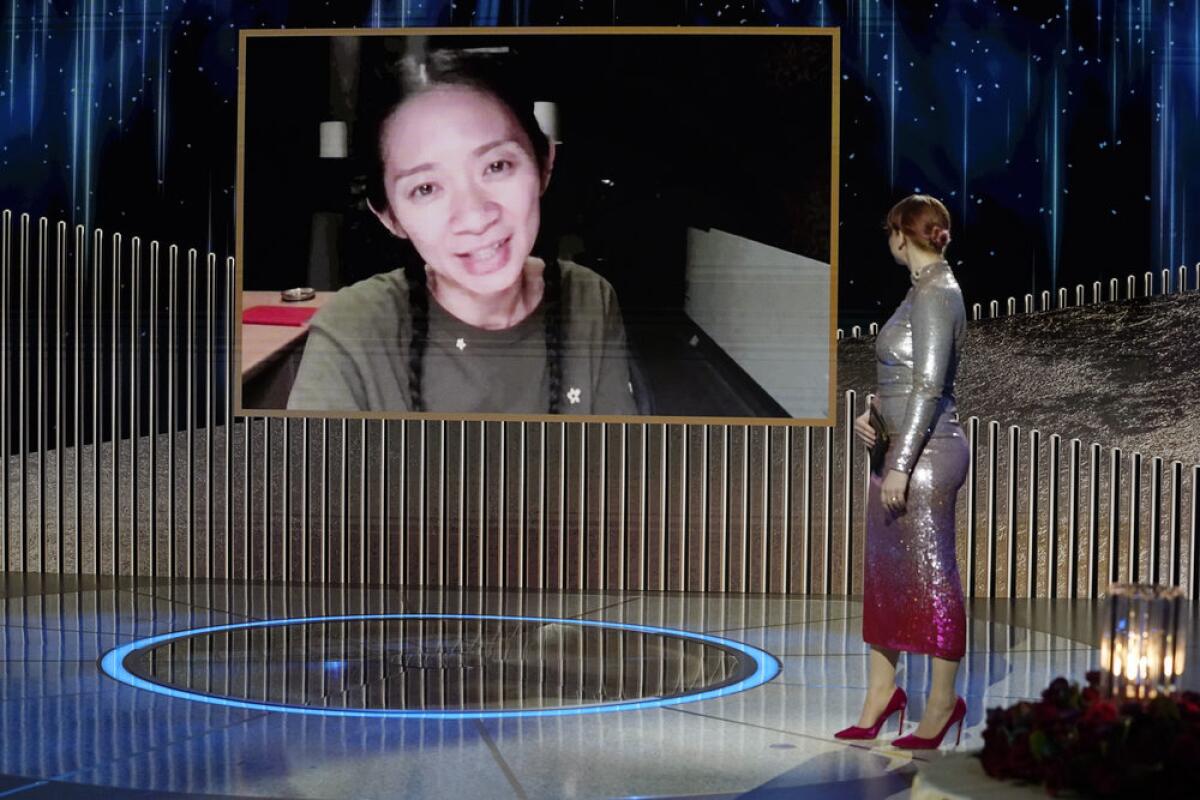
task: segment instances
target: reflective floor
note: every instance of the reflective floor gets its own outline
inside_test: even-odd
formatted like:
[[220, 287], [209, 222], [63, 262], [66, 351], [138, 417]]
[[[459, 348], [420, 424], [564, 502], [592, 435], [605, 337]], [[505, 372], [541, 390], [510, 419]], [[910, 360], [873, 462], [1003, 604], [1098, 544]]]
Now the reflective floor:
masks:
[[[867, 653], [860, 636], [861, 605], [856, 599], [713, 596], [654, 593], [543, 593], [490, 590], [387, 590], [0, 575], [0, 797], [36, 797], [525, 798], [622, 797], [905, 798], [917, 764], [938, 754], [918, 755], [890, 748], [896, 724], [876, 743], [844, 744], [831, 732], [855, 721], [866, 682]], [[994, 601], [973, 604], [960, 686], [969, 708], [961, 749], [978, 749], [986, 708], [1035, 696], [1058, 674], [1078, 679], [1099, 660], [1093, 633], [1099, 610], [1091, 601]], [[929, 673], [923, 657], [901, 657], [900, 680], [911, 696], [909, 719], [919, 720]], [[119, 681], [101, 669], [101, 658], [116, 650], [124, 670]]]

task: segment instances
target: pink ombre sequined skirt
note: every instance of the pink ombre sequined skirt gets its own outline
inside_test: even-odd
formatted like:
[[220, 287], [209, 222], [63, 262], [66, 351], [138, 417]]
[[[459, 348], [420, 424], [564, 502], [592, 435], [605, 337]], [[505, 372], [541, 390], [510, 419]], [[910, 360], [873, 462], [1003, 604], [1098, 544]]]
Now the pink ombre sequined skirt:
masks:
[[956, 435], [930, 437], [921, 453], [910, 478], [905, 512], [896, 516], [883, 507], [880, 498], [881, 480], [873, 475], [868, 501], [865, 559], [863, 637], [868, 644], [887, 649], [926, 654], [949, 660], [961, 659], [965, 651], [965, 612], [956, 556], [956, 498], [968, 472], [969, 448], [960, 430]]

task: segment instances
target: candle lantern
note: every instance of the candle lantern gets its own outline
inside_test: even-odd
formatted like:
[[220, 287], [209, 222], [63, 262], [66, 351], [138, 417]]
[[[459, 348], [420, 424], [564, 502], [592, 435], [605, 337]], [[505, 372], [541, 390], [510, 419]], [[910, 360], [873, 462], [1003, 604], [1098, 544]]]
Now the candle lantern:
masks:
[[1182, 618], [1186, 596], [1182, 589], [1136, 584], [1114, 584], [1109, 589], [1101, 635], [1101, 668], [1104, 686], [1114, 699], [1147, 699], [1174, 692], [1185, 667], [1185, 626]]

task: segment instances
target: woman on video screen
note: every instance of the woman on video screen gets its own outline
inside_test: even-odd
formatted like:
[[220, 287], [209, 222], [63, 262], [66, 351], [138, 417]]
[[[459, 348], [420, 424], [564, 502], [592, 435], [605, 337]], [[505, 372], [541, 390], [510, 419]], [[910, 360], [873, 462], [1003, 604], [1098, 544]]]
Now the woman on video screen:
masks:
[[296, 410], [636, 415], [622, 318], [611, 284], [586, 267], [556, 259], [553, 242], [539, 243], [540, 202], [551, 176], [556, 148], [535, 119], [532, 105], [500, 54], [442, 50], [418, 58], [407, 56], [388, 69], [378, 91], [363, 92], [357, 124], [367, 164], [367, 198], [374, 215], [399, 243], [399, 263], [383, 265], [388, 270], [339, 291], [314, 317], [287, 407]]

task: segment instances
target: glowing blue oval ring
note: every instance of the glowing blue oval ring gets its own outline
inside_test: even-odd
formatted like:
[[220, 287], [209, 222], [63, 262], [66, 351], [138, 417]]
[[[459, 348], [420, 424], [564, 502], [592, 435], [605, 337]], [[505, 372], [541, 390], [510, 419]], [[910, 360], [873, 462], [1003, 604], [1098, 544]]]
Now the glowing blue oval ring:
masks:
[[[603, 621], [497, 615], [457, 614], [369, 614], [253, 621], [172, 632], [142, 639], [122, 645], [106, 653], [100, 661], [101, 668], [109, 677], [130, 686], [174, 698], [250, 710], [342, 717], [387, 717], [449, 720], [499, 718], [564, 716], [647, 709], [717, 698], [754, 688], [771, 680], [780, 672], [780, 663], [771, 654], [747, 644], [702, 633], [659, 627]], [[613, 703], [543, 709], [467, 711], [463, 710], [351, 709], [332, 709], [239, 700], [177, 689], [146, 680], [125, 669], [124, 661], [133, 652], [174, 640], [224, 631], [321, 623], [404, 619], [480, 620], [555, 623], [619, 630], [693, 640], [740, 652], [750, 657], [755, 663], [755, 672], [740, 681], [714, 689], [664, 698], [660, 697]]]

